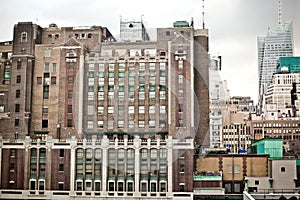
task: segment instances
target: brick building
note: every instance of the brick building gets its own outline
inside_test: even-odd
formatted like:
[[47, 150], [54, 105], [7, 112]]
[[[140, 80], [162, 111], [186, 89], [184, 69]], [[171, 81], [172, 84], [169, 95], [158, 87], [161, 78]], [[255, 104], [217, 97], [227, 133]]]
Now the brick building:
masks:
[[[208, 30], [196, 30], [186, 22], [174, 22], [174, 27], [157, 29], [155, 41], [150, 39], [142, 22], [122, 22], [122, 31], [124, 38], [117, 42], [107, 28], [99, 26], [85, 27], [59, 27], [55, 24], [51, 24], [46, 29], [30, 22], [20, 22], [14, 26], [13, 54], [11, 60], [9, 91], [5, 109], [9, 114], [9, 118], [0, 120], [3, 128], [1, 132], [2, 139], [1, 148], [1, 197], [9, 197], [22, 198], [26, 197], [59, 198], [91, 196], [91, 197], [108, 198], [120, 196], [132, 198], [144, 196], [170, 199], [182, 196], [192, 198], [193, 186], [192, 181], [194, 145], [208, 145], [207, 134], [209, 135], [208, 68]], [[142, 29], [134, 29], [138, 24]]]

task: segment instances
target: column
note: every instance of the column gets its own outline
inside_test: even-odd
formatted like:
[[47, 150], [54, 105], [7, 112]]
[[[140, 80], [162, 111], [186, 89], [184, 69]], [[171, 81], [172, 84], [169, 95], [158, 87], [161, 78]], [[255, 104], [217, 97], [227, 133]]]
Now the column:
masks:
[[70, 195], [75, 195], [75, 182], [76, 170], [75, 172], [76, 166], [76, 153], [75, 148], [77, 144], [75, 137], [73, 136], [71, 140], [70, 147], [71, 145], [70, 155], [71, 153], [70, 158]]
[[139, 148], [141, 144], [141, 138], [140, 140], [139, 136], [135, 136], [134, 141], [135, 157], [135, 168], [134, 185], [135, 189], [134, 196], [140, 196], [139, 188], [140, 180], [140, 155]]

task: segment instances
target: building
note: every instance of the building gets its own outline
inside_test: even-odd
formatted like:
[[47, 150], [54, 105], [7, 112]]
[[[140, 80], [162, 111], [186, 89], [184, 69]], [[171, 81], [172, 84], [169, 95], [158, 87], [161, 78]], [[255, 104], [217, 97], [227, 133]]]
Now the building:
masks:
[[251, 144], [250, 137], [250, 122], [251, 122], [250, 118], [251, 114], [256, 110], [253, 104], [253, 100], [248, 97], [231, 97], [227, 105], [227, 109], [223, 116], [223, 134], [222, 138], [223, 146], [229, 149], [231, 153], [245, 153], [250, 145]]
[[[290, 117], [298, 117], [299, 113], [297, 112], [299, 104], [298, 100], [299, 96], [298, 92], [300, 72], [299, 68], [300, 64], [300, 59], [297, 57], [280, 57], [280, 62], [277, 69], [277, 73], [273, 75], [272, 83], [268, 87], [264, 96], [264, 119], [274, 119]], [[268, 112], [268, 110], [271, 110], [270, 107], [274, 107], [277, 111]]]
[[0, 132], [4, 131], [2, 127], [4, 126], [1, 122], [3, 118], [8, 118], [8, 95], [9, 89], [11, 65], [10, 60], [12, 53], [12, 44], [12, 41], [2, 42], [0, 44]]
[[292, 20], [285, 22], [287, 23], [282, 23], [282, 19], [281, 0], [278, 0], [278, 27], [274, 30], [268, 30], [267, 36], [259, 37], [257, 39], [258, 65], [258, 72], [259, 78], [258, 82], [259, 88], [259, 97], [258, 114], [263, 112], [262, 108], [264, 99], [263, 95], [264, 95], [266, 91], [269, 84], [271, 84], [273, 75], [276, 71], [278, 63], [280, 57], [293, 56], [294, 52], [293, 31]]
[[292, 144], [294, 140], [298, 140], [300, 137], [300, 132], [299, 127], [300, 121], [296, 119], [286, 119], [284, 120], [252, 120], [251, 123], [251, 140], [254, 141], [259, 140], [265, 138], [275, 138], [282, 139], [282, 141], [285, 151], [289, 151], [290, 147], [288, 146], [292, 145]]
[[[196, 171], [194, 174], [194, 187], [195, 195], [206, 195], [221, 194], [225, 192], [225, 194], [241, 194], [244, 189], [244, 177], [252, 176], [259, 177], [266, 177], [268, 174], [268, 156], [266, 155], [245, 154], [241, 155], [225, 154], [213, 154], [200, 158], [196, 158]], [[212, 190], [213, 192], [208, 192]]]
[[283, 24], [279, 24], [277, 28], [273, 31], [269, 31], [265, 37], [258, 37], [257, 41], [258, 51], [258, 61], [259, 83], [259, 92], [262, 96], [267, 85], [271, 83], [273, 74], [276, 72], [278, 61], [280, 57], [289, 56], [293, 56], [293, 34], [292, 21], [289, 21]]
[[226, 81], [223, 81], [220, 76], [221, 66], [221, 58], [220, 56], [218, 57], [212, 57], [211, 60], [209, 70], [209, 88], [210, 94], [209, 92], [210, 98], [210, 147], [222, 147], [222, 137], [223, 117], [224, 112], [226, 109], [226, 102], [228, 102], [229, 98], [229, 90], [228, 92]]
[[78, 198], [99, 196], [105, 198], [119, 197], [136, 198], [145, 197], [169, 199], [180, 197], [193, 198], [193, 164], [194, 146], [208, 146], [209, 125], [208, 30], [200, 30], [181, 22], [175, 22], [173, 27], [156, 29], [157, 39], [150, 42], [144, 28], [132, 30], [137, 25], [143, 27], [142, 23], [122, 22], [120, 31], [124, 34], [118, 43], [106, 27], [97, 26], [87, 27], [58, 27], [55, 23], [43, 28], [30, 22], [20, 22], [14, 26], [13, 54], [11, 60], [11, 73], [7, 105], [7, 110], [10, 114], [8, 119], [1, 119], [3, 126], [1, 149], [2, 148], [1, 197], [7, 198], [13, 195], [17, 198], [33, 197], [43, 195], [47, 198]]

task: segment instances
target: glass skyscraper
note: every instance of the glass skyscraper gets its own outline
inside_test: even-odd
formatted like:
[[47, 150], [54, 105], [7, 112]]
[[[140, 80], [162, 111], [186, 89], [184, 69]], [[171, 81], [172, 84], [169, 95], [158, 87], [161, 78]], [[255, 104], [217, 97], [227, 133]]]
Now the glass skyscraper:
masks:
[[283, 24], [279, 23], [277, 29], [273, 31], [269, 31], [265, 37], [258, 37], [257, 41], [258, 51], [258, 62], [259, 84], [259, 93], [260, 97], [263, 95], [267, 87], [266, 86], [271, 83], [273, 75], [276, 71], [276, 68], [280, 57], [293, 56], [293, 30], [292, 21], [289, 21]]

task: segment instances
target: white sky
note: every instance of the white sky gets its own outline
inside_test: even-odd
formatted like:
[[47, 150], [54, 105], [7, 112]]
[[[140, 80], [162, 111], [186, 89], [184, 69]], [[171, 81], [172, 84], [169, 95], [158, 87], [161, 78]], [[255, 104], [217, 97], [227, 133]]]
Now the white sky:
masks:
[[[107, 1], [93, 0], [53, 0], [49, 1], [33, 0], [20, 1], [18, 0], [0, 0], [0, 41], [12, 40], [13, 34], [13, 27], [17, 22], [26, 21], [31, 21], [38, 24], [43, 27], [47, 27], [51, 23], [56, 23], [59, 27], [101, 25], [107, 27], [113, 35], [119, 35], [119, 24], [120, 18], [133, 20], [131, 19], [139, 20], [141, 17], [148, 28], [166, 27], [171, 27], [174, 21], [179, 20], [186, 20], [190, 22], [192, 16], [194, 18], [195, 28], [202, 28], [202, 0], [186, 0], [182, 1], [172, 0], [153, 0], [149, 1], [133, 0], [111, 0]], [[257, 53], [256, 42], [257, 36], [262, 36], [266, 35], [268, 27], [275, 29], [277, 25], [278, 13], [278, 0], [205, 0], [205, 22], [206, 26], [209, 30], [210, 42], [210, 51], [211, 55], [221, 55], [223, 59], [222, 78], [227, 81], [231, 96], [251, 96], [257, 103], [258, 87]], [[300, 56], [300, 0], [282, 0], [283, 23], [289, 19], [293, 19], [294, 31], [295, 56]]]

